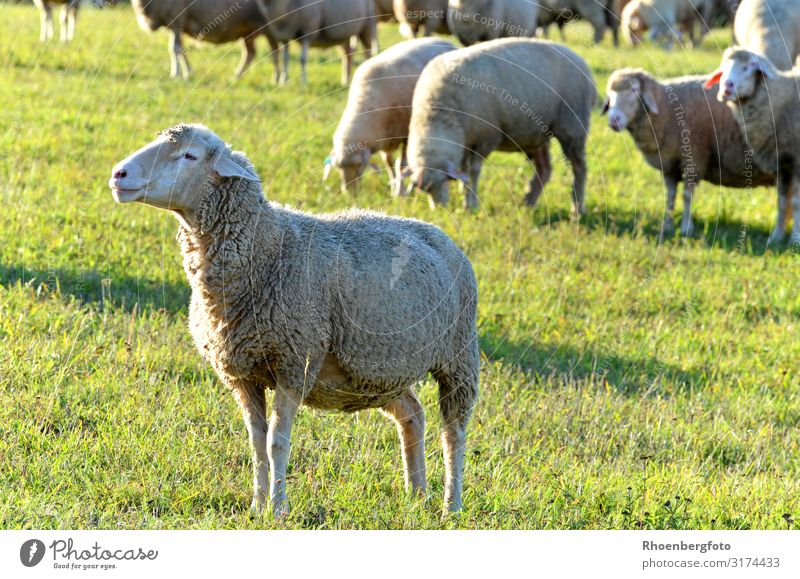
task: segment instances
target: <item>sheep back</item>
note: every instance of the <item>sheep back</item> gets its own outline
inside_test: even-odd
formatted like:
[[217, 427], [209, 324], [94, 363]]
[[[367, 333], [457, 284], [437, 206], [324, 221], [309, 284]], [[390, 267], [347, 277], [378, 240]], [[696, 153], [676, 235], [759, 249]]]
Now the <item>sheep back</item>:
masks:
[[778, 69], [790, 70], [800, 52], [800, 4], [795, 0], [742, 0], [736, 12], [734, 20], [734, 36], [737, 44], [754, 52], [767, 56]]

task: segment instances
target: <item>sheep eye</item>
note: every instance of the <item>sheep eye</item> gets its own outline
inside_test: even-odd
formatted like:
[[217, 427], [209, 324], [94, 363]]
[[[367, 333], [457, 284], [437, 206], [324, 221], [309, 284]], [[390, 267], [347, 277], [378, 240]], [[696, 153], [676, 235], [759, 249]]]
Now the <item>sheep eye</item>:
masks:
[[196, 156], [188, 152], [187, 151], [184, 155], [184, 158], [188, 160], [196, 160], [197, 158]]

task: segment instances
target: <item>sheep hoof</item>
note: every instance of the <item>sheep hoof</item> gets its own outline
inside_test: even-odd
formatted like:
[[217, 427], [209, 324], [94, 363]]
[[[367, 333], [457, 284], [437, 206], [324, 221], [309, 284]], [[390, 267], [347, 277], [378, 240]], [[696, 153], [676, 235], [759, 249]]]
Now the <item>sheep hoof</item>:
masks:
[[659, 242], [663, 242], [665, 240], [674, 237], [674, 226], [672, 222], [665, 221], [662, 225], [659, 236]]
[[693, 225], [688, 227], [682, 227], [681, 230], [681, 235], [684, 237], [694, 237], [694, 233], [695, 233]]

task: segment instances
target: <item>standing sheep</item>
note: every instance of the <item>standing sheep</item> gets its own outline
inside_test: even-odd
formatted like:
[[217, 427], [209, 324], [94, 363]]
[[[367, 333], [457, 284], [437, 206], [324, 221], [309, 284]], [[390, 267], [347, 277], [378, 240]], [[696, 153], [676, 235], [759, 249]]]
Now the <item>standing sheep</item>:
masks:
[[[340, 170], [343, 191], [354, 190], [373, 153], [380, 152], [390, 178], [392, 195], [403, 194], [401, 173], [407, 140], [414, 89], [422, 71], [429, 61], [442, 53], [457, 49], [452, 43], [443, 39], [421, 38], [402, 42], [363, 63], [356, 71], [349, 93], [347, 104], [333, 138], [333, 148], [326, 162], [325, 177], [332, 166]], [[403, 150], [401, 157], [394, 161], [391, 154], [401, 146]]]
[[493, 150], [523, 152], [536, 168], [525, 199], [527, 205], [534, 206], [551, 175], [549, 144], [552, 136], [558, 140], [573, 169], [573, 211], [578, 214], [584, 213], [584, 192], [586, 177], [585, 144], [589, 129], [590, 113], [595, 101], [596, 89], [589, 68], [583, 59], [567, 47], [549, 41], [530, 39], [499, 39], [441, 55], [432, 61], [423, 71], [414, 94], [408, 146], [408, 156], [413, 185], [431, 194], [433, 202], [447, 204], [450, 178], [459, 180], [467, 184], [465, 205], [474, 209], [478, 204], [478, 181], [483, 161]]
[[723, 54], [720, 68], [711, 76], [705, 86], [710, 87], [719, 83], [717, 98], [731, 109], [753, 154], [754, 163], [763, 171], [777, 173], [777, 221], [767, 243], [780, 242], [784, 238], [787, 222], [794, 213], [794, 219], [791, 242], [800, 244], [800, 152], [800, 89], [800, 69], [796, 68], [791, 71], [780, 71], [765, 57], [737, 46], [726, 50]]
[[734, 34], [735, 42], [742, 47], [765, 56], [780, 70], [790, 70], [800, 54], [800, 2], [796, 0], [742, 0], [734, 20]]
[[63, 5], [60, 23], [60, 38], [61, 42], [66, 42], [74, 39], [74, 34], [77, 15], [80, 3], [80, 0], [33, 0], [40, 14], [40, 34], [39, 41], [44, 42], [54, 37], [54, 31], [52, 15], [52, 4], [59, 4]]
[[188, 80], [191, 70], [182, 43], [182, 34], [187, 34], [195, 39], [218, 44], [242, 40], [242, 57], [235, 76], [240, 77], [249, 67], [256, 55], [255, 39], [262, 34], [266, 36], [271, 47], [277, 76], [277, 44], [267, 35], [266, 23], [255, 0], [175, 0], [168, 2], [159, 2], [155, 0], [132, 0], [132, 6], [140, 27], [147, 32], [154, 31], [165, 26], [171, 33], [169, 46], [171, 63], [170, 76], [175, 79], [181, 72], [183, 79]]
[[325, 47], [340, 46], [343, 52], [342, 69], [342, 84], [346, 86], [350, 81], [353, 64], [353, 55], [356, 49], [356, 39], [360, 40], [370, 56], [377, 54], [377, 27], [374, 0], [255, 0], [268, 24], [270, 36], [282, 46], [283, 60], [283, 70], [278, 74], [279, 82], [284, 83], [288, 80], [289, 52], [289, 43], [297, 39], [301, 45], [301, 82], [306, 84], [306, 69], [309, 47]]
[[[663, 43], [665, 49], [670, 49], [674, 39], [681, 43], [684, 32], [688, 35], [693, 46], [699, 46], [709, 30], [709, 24], [714, 8], [713, 0], [631, 0], [622, 10], [622, 25], [623, 33], [630, 44], [635, 45], [640, 43], [645, 32], [649, 31], [650, 40]], [[695, 42], [695, 26], [699, 22], [701, 34]]]
[[449, 32], [447, 21], [448, 0], [393, 0], [393, 11], [400, 24], [400, 34], [407, 39], [417, 37], [420, 33], [424, 36], [429, 36], [435, 33], [441, 33], [445, 34]]
[[450, 30], [465, 47], [476, 43], [503, 37], [531, 37], [535, 36], [537, 26], [538, 4], [530, 0], [450, 0], [448, 7], [448, 25]]
[[704, 77], [688, 77], [659, 81], [643, 70], [635, 69], [622, 69], [611, 74], [607, 87], [607, 98], [603, 113], [608, 112], [608, 126], [615, 131], [628, 131], [649, 165], [661, 171], [666, 188], [666, 205], [661, 235], [670, 235], [674, 230], [673, 215], [677, 186], [680, 181], [684, 181], [682, 235], [689, 236], [694, 233], [691, 206], [695, 188], [700, 180], [729, 187], [746, 188], [775, 184], [775, 174], [765, 173], [754, 167], [738, 124], [727, 106], [717, 101], [712, 91], [703, 87]]
[[600, 43], [607, 27], [611, 27], [615, 46], [618, 44], [618, 19], [613, 17], [613, 0], [537, 0], [540, 6], [537, 19], [539, 25], [546, 37], [548, 27], [553, 23], [557, 24], [563, 42], [565, 38], [563, 30], [565, 24], [574, 20], [583, 19], [590, 22], [594, 30], [594, 43]]
[[[403, 448], [406, 486], [415, 492], [425, 493], [424, 411], [412, 388], [429, 374], [438, 382], [446, 472], [444, 508], [460, 510], [467, 424], [477, 397], [480, 361], [476, 325], [477, 283], [469, 260], [441, 230], [424, 222], [358, 210], [316, 217], [266, 201], [251, 162], [202, 125], [180, 125], [166, 130], [154, 141], [116, 165], [109, 183], [117, 203], [139, 202], [172, 211], [180, 223], [178, 236], [192, 293], [189, 323], [197, 347], [238, 401], [246, 424], [253, 453], [254, 508], [264, 507], [268, 491], [274, 514], [287, 513], [286, 475], [291, 427], [300, 405], [347, 412], [378, 407], [396, 422]], [[275, 391], [268, 429], [266, 419], [266, 392]]]

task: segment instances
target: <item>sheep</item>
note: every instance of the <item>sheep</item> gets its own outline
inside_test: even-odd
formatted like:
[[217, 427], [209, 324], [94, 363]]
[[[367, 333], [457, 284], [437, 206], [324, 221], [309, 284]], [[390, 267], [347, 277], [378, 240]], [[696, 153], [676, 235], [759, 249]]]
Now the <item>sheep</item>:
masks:
[[[467, 425], [478, 395], [480, 360], [476, 326], [477, 284], [470, 261], [441, 230], [425, 222], [356, 209], [318, 217], [266, 201], [255, 168], [243, 153], [233, 151], [218, 136], [202, 125], [177, 125], [115, 166], [109, 184], [117, 203], [139, 202], [171, 211], [179, 220], [179, 238], [186, 273], [192, 290], [189, 325], [196, 346], [238, 401], [252, 445], [255, 510], [265, 506], [268, 491], [272, 509], [277, 516], [287, 512], [286, 475], [291, 426], [300, 405], [348, 412], [377, 407], [395, 421], [402, 443], [406, 487], [416, 493], [425, 493], [424, 411], [412, 388], [430, 373], [438, 384], [446, 471], [444, 509], [460, 510]], [[265, 390], [274, 390], [273, 408], [267, 429]]]
[[694, 234], [691, 206], [695, 188], [701, 180], [728, 187], [747, 188], [775, 183], [775, 174], [764, 172], [754, 167], [739, 127], [730, 110], [716, 99], [712, 91], [703, 87], [704, 77], [694, 76], [659, 81], [645, 71], [638, 69], [622, 69], [613, 72], [608, 81], [607, 96], [603, 111], [608, 113], [608, 126], [616, 132], [627, 130], [649, 165], [661, 171], [666, 188], [666, 205], [662, 228], [662, 236], [670, 235], [674, 232], [673, 213], [678, 182], [684, 181], [682, 235], [690, 236]]
[[735, 43], [754, 52], [766, 56], [778, 70], [790, 70], [800, 52], [800, 4], [795, 0], [742, 0], [734, 20], [734, 35]]
[[791, 243], [800, 243], [800, 144], [800, 136], [796, 130], [800, 125], [800, 67], [789, 71], [780, 71], [764, 56], [739, 47], [730, 47], [723, 53], [720, 68], [711, 75], [706, 84], [709, 88], [719, 83], [717, 98], [729, 107], [740, 126], [746, 141], [752, 151], [754, 163], [763, 171], [777, 173], [777, 218], [775, 226], [768, 240], [768, 244], [777, 243], [784, 238], [787, 222], [793, 213], [795, 217], [791, 237]]
[[[644, 32], [649, 31], [650, 40], [661, 42], [666, 49], [670, 49], [674, 38], [681, 42], [684, 33], [688, 34], [693, 46], [699, 46], [709, 30], [709, 24], [714, 8], [714, 0], [631, 0], [622, 11], [622, 25], [623, 33], [630, 44], [635, 45], [640, 43]], [[695, 23], [700, 22], [700, 37], [695, 41]]]
[[40, 34], [39, 41], [44, 42], [54, 37], [54, 31], [52, 15], [52, 4], [63, 4], [60, 25], [60, 42], [66, 42], [72, 40], [74, 37], [75, 26], [80, 0], [33, 0], [40, 13]]
[[356, 38], [361, 41], [371, 57], [378, 52], [377, 27], [374, 0], [256, 0], [268, 25], [270, 35], [282, 46], [283, 68], [279, 74], [280, 84], [288, 81], [289, 43], [297, 39], [301, 45], [301, 83], [306, 84], [306, 66], [309, 47], [323, 47], [340, 46], [343, 52], [342, 69], [342, 83], [345, 87], [350, 81]]
[[537, 25], [538, 5], [530, 0], [505, 0], [501, 1], [489, 0], [450, 0], [448, 7], [448, 25], [450, 30], [465, 47], [476, 43], [503, 37], [531, 37], [535, 36]]
[[413, 94], [419, 75], [430, 60], [442, 53], [457, 49], [452, 43], [442, 39], [422, 38], [402, 42], [363, 63], [356, 71], [349, 93], [347, 105], [333, 137], [333, 148], [326, 162], [325, 178], [332, 166], [340, 171], [343, 191], [356, 190], [358, 182], [372, 155], [379, 151], [389, 174], [392, 192], [395, 196], [403, 193], [401, 174], [403, 154], [395, 163], [391, 154], [399, 147], [405, 149], [407, 140]]
[[168, 2], [158, 2], [154, 0], [132, 0], [131, 4], [141, 29], [149, 33], [165, 26], [170, 32], [171, 38], [169, 45], [171, 66], [170, 77], [177, 78], [180, 72], [184, 80], [188, 80], [192, 71], [184, 50], [181, 36], [185, 33], [196, 39], [218, 44], [242, 39], [242, 57], [236, 72], [237, 78], [244, 74], [256, 56], [255, 39], [262, 34], [266, 36], [272, 50], [277, 75], [277, 45], [267, 33], [265, 21], [255, 0], [176, 0]]
[[450, 178], [465, 183], [465, 206], [474, 209], [478, 204], [478, 180], [484, 158], [494, 150], [523, 152], [536, 168], [525, 199], [527, 205], [534, 206], [551, 175], [549, 140], [555, 136], [573, 169], [573, 212], [584, 214], [584, 192], [586, 176], [585, 143], [589, 129], [590, 113], [595, 101], [596, 89], [588, 66], [582, 58], [565, 46], [545, 40], [509, 38], [490, 41], [438, 56], [423, 71], [414, 94], [408, 144], [408, 160], [413, 186], [430, 193], [432, 203], [447, 204]]
[[615, 0], [538, 0], [539, 8], [538, 12], [537, 23], [543, 32], [543, 36], [547, 37], [547, 28], [554, 23], [558, 25], [562, 41], [566, 41], [563, 28], [566, 23], [580, 18], [590, 22], [594, 30], [594, 43], [600, 43], [607, 27], [611, 27], [615, 46], [618, 46], [618, 18], [615, 18], [613, 8]]
[[407, 39], [415, 38], [420, 33], [424, 36], [429, 36], [434, 33], [450, 33], [447, 22], [448, 0], [393, 0], [393, 11], [400, 24], [400, 34]]

